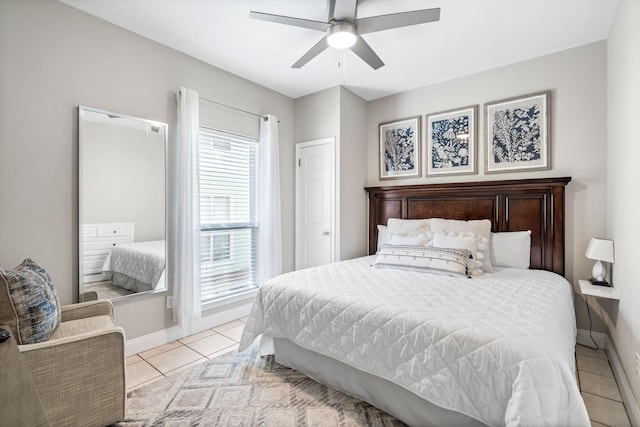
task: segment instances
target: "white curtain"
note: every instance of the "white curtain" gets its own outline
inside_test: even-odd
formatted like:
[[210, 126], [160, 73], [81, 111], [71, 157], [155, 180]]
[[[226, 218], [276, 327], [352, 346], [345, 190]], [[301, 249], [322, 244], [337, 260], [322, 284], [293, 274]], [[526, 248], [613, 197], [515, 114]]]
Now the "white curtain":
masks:
[[259, 282], [261, 286], [269, 279], [282, 273], [281, 217], [280, 198], [279, 150], [278, 135], [278, 120], [276, 116], [266, 115], [260, 122], [260, 196], [259, 239]]
[[181, 87], [177, 95], [178, 101], [177, 147], [175, 151], [176, 188], [174, 216], [175, 220], [175, 234], [174, 255], [175, 267], [173, 273], [173, 319], [188, 333], [192, 332], [193, 322], [200, 319], [201, 313], [200, 274], [200, 238], [199, 151], [198, 137], [199, 133], [199, 96], [197, 91]]

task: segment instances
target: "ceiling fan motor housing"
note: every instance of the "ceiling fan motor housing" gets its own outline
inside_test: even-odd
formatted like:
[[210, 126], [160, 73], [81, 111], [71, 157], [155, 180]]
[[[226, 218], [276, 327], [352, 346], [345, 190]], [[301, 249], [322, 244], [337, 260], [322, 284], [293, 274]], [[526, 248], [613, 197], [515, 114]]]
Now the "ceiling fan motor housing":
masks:
[[353, 24], [344, 22], [336, 22], [327, 29], [327, 41], [330, 46], [339, 49], [344, 49], [352, 47], [356, 42], [357, 38], [355, 29]]

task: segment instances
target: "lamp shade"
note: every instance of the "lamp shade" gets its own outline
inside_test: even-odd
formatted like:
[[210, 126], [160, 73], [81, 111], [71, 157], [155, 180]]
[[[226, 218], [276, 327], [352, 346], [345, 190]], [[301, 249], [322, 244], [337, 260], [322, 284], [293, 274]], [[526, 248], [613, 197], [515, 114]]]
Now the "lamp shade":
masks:
[[590, 242], [587, 249], [585, 253], [586, 257], [591, 259], [613, 263], [614, 261], [614, 249], [612, 240], [599, 239], [595, 238], [591, 238]]

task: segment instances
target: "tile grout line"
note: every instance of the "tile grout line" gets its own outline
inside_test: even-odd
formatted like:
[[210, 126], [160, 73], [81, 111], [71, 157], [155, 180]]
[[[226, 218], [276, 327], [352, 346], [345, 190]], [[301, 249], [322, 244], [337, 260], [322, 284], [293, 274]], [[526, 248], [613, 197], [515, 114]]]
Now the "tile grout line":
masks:
[[591, 392], [583, 391], [581, 389], [581, 393], [583, 393], [598, 397], [608, 400], [612, 402], [621, 403], [619, 404], [624, 404], [624, 402], [609, 398], [605, 396], [599, 395]]
[[[620, 394], [620, 388], [616, 377], [613, 371], [613, 367], [609, 359], [609, 356], [606, 351], [602, 351], [606, 357], [605, 359], [591, 356], [587, 354], [581, 353], [582, 356], [587, 357], [598, 360], [606, 360], [609, 367], [613, 376], [612, 377], [593, 372], [583, 369], [578, 369], [578, 376], [580, 388], [580, 392], [604, 399], [613, 402], [621, 404], [628, 420], [631, 421], [624, 401], [619, 401], [611, 398], [587, 391], [583, 391], [581, 385], [579, 377], [580, 377], [580, 371], [588, 373], [592, 375], [596, 375], [603, 378], [609, 378], [614, 380], [617, 389]], [[590, 419], [590, 421], [594, 421], [604, 425], [607, 425], [597, 421]], [[576, 350], [576, 364], [577, 366], [577, 357], [578, 353]]]
[[[204, 358], [208, 360], [208, 355], [203, 354], [194, 348], [188, 345], [201, 340], [194, 341], [188, 344], [184, 343], [180, 340], [173, 341], [178, 342], [180, 346], [169, 349], [160, 353], [155, 354], [149, 358], [163, 354], [181, 347], [186, 347], [195, 352]], [[234, 344], [213, 352], [211, 354], [217, 353], [217, 352], [225, 350], [239, 343], [240, 342], [233, 338], [216, 331], [212, 327], [208, 329], [209, 330], [215, 333], [231, 340], [235, 343]], [[157, 367], [154, 366], [152, 362], [145, 358], [139, 353], [137, 354], [142, 360], [146, 362], [162, 375], [166, 377], [166, 375], [160, 371]], [[204, 337], [200, 340], [208, 338]], [[180, 369], [181, 367], [173, 369]], [[240, 326], [239, 324], [235, 326]], [[188, 337], [184, 337], [183, 339]]]

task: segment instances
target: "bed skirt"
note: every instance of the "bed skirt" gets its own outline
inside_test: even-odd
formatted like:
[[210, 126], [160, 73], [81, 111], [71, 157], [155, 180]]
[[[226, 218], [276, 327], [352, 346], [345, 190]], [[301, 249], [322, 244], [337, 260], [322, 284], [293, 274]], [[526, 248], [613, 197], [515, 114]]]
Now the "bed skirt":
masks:
[[112, 283], [115, 285], [133, 292], [142, 292], [149, 291], [154, 289], [152, 285], [147, 283], [142, 282], [125, 274], [121, 273], [113, 272], [112, 275]]
[[351, 396], [367, 402], [372, 405], [386, 412], [410, 426], [438, 427], [452, 425], [463, 427], [484, 426], [481, 422], [458, 412], [448, 410], [424, 400], [415, 394], [389, 381], [364, 372], [331, 358], [305, 349], [286, 339], [263, 337], [262, 350], [270, 347], [272, 342], [274, 346], [276, 362], [303, 373], [313, 379]]

